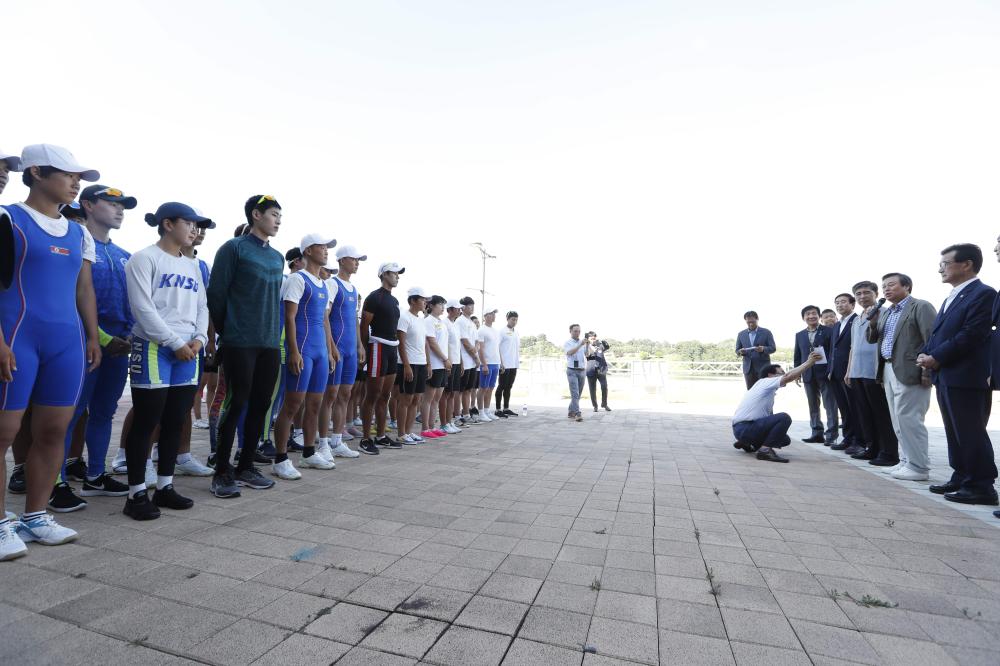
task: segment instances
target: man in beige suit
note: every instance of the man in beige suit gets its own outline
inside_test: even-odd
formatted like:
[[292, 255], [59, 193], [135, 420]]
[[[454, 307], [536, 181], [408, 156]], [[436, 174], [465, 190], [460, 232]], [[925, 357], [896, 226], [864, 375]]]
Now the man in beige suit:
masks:
[[930, 372], [917, 366], [916, 359], [930, 337], [937, 310], [929, 303], [911, 296], [912, 280], [902, 273], [890, 273], [882, 277], [884, 296], [892, 305], [881, 312], [874, 306], [864, 313], [869, 319], [878, 316], [877, 326], [869, 326], [868, 333], [869, 341], [879, 345], [880, 370], [893, 424], [900, 446], [900, 463], [895, 467], [884, 469], [885, 473], [902, 480], [922, 481], [929, 479], [928, 434], [923, 421], [930, 404], [931, 384]]

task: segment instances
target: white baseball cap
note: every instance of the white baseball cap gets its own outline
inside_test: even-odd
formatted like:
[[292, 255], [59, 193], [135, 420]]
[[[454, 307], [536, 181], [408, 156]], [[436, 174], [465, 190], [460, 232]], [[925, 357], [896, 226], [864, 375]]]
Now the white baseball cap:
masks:
[[490, 314], [494, 314], [498, 313], [499, 309], [494, 308], [483, 313], [482, 312], [483, 316], [489, 315]]
[[0, 148], [0, 161], [6, 162], [11, 172], [19, 172], [21, 169], [21, 157], [14, 155], [8, 155]]
[[379, 277], [386, 272], [394, 272], [398, 274], [403, 274], [406, 269], [399, 264], [395, 262], [387, 262], [380, 265], [378, 272]]
[[309, 247], [313, 245], [324, 245], [329, 248], [336, 247], [336, 240], [322, 234], [312, 233], [313, 234], [308, 234], [302, 238], [299, 248], [303, 252]]
[[420, 287], [411, 287], [407, 292], [408, 298], [415, 297], [430, 298], [431, 294], [422, 288]]
[[336, 255], [337, 260], [347, 257], [358, 259], [359, 261], [363, 261], [367, 260], [367, 255], [364, 254], [353, 245], [348, 245], [346, 246], [342, 246], [337, 250]]
[[448, 299], [446, 305], [446, 309], [462, 309], [462, 305], [460, 303], [458, 299]]
[[71, 152], [65, 148], [50, 144], [36, 144], [23, 147], [21, 158], [21, 169], [25, 170], [37, 166], [50, 166], [65, 172], [79, 174], [82, 180], [90, 182], [95, 182], [99, 180], [100, 176], [99, 172], [79, 164]]

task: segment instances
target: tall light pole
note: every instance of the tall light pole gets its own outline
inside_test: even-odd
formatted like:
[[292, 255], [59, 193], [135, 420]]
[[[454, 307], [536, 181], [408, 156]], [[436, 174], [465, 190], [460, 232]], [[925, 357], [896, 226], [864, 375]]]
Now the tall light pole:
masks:
[[486, 265], [487, 259], [494, 259], [497, 257], [488, 252], [481, 242], [471, 243], [472, 246], [477, 248], [481, 254], [482, 260], [482, 284], [480, 292], [481, 294], [481, 312], [486, 312], [485, 297], [487, 293], [485, 289], [486, 275]]

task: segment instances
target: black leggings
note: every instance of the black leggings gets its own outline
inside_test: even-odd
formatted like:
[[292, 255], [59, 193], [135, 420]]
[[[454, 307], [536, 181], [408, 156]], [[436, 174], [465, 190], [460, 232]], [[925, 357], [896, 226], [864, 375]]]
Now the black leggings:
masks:
[[595, 373], [594, 375], [588, 375], [587, 377], [591, 401], [595, 410], [599, 407], [596, 398], [596, 385], [598, 381], [600, 382], [602, 399], [601, 404], [602, 407], [607, 407], [607, 390], [608, 392], [606, 374]]
[[185, 419], [192, 407], [197, 389], [196, 384], [155, 389], [135, 388], [131, 390], [133, 405], [133, 420], [125, 443], [129, 485], [134, 486], [144, 483], [148, 446], [155, 428], [160, 425], [158, 448], [158, 475], [163, 476], [172, 476]]
[[281, 366], [280, 350], [276, 348], [252, 348], [224, 347], [222, 365], [226, 383], [226, 408], [219, 418], [216, 457], [216, 475], [228, 470], [239, 417], [246, 405], [246, 415], [244, 421], [244, 443], [237, 470], [242, 471], [251, 468], [255, 458], [258, 441], [262, 435]]
[[501, 398], [503, 398], [503, 409], [509, 409], [510, 405], [510, 397], [512, 387], [516, 378], [517, 368], [505, 369], [499, 376], [498, 384], [496, 392], [496, 410], [501, 411]]

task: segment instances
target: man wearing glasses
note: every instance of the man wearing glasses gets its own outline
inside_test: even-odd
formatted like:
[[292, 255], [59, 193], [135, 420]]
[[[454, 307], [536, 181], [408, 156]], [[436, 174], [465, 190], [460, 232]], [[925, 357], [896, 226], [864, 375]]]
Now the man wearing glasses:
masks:
[[[228, 408], [220, 417], [216, 457], [216, 470], [212, 483], [212, 493], [218, 497], [236, 497], [240, 495], [239, 486], [261, 489], [271, 488], [275, 483], [263, 476], [253, 465], [258, 441], [262, 433], [281, 366], [280, 337], [281, 330], [280, 299], [284, 262], [283, 255], [269, 245], [269, 239], [277, 234], [281, 221], [281, 207], [273, 196], [255, 195], [246, 201], [244, 210], [250, 232], [223, 243], [217, 252], [207, 293], [211, 319], [221, 340], [223, 370], [226, 381]], [[235, 473], [231, 468], [230, 458], [238, 420], [245, 405], [246, 409], [244, 447]]]

